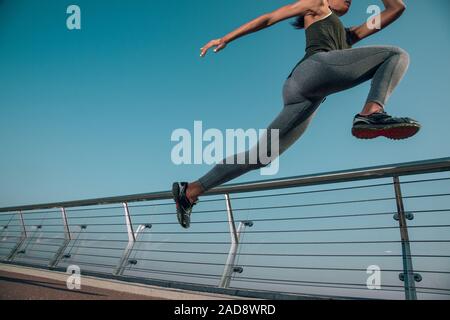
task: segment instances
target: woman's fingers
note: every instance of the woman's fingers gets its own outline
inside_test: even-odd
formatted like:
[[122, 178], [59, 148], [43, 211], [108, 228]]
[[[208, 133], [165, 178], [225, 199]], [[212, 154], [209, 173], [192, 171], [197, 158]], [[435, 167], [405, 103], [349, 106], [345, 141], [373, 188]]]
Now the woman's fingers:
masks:
[[227, 45], [223, 42], [221, 42], [214, 50], [214, 52], [217, 52], [225, 48], [226, 46]]
[[203, 57], [211, 47], [212, 45], [210, 41], [209, 43], [205, 45], [205, 46], [200, 49], [201, 51], [200, 56]]
[[214, 52], [217, 52], [225, 48], [226, 44], [220, 39], [215, 39], [217, 40], [211, 40], [210, 42], [200, 49], [201, 51], [200, 55], [201, 57], [205, 56], [207, 52], [211, 47], [215, 46]]

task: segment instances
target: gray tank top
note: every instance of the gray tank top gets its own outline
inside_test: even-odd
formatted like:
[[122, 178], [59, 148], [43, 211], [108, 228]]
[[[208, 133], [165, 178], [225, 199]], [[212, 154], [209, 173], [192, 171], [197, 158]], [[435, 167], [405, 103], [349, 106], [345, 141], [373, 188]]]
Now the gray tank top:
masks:
[[310, 25], [305, 31], [306, 37], [306, 53], [302, 60], [298, 62], [289, 75], [289, 79], [298, 65], [313, 55], [319, 52], [326, 52], [338, 50], [348, 49], [352, 47], [352, 42], [351, 35], [348, 28], [345, 28], [338, 16], [332, 12], [331, 15]]
[[331, 13], [331, 15], [310, 25], [305, 31], [306, 35], [306, 54], [302, 60], [303, 61], [316, 53], [347, 49], [351, 48], [351, 42], [349, 30], [345, 28], [338, 16], [334, 13]]

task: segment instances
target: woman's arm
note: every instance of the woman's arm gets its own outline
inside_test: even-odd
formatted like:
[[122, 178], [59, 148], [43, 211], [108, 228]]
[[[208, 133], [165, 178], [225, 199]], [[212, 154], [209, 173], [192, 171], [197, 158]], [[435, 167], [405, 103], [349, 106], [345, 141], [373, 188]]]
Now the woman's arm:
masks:
[[321, 0], [298, 0], [298, 1], [280, 8], [270, 13], [265, 14], [245, 24], [222, 38], [211, 41], [203, 47], [202, 46], [200, 56], [204, 56], [211, 47], [216, 46], [213, 52], [217, 52], [224, 48], [229, 43], [243, 36], [271, 26], [283, 20], [300, 15], [312, 14], [316, 14], [323, 5], [325, 1]]
[[402, 0], [382, 0], [385, 8], [378, 16], [372, 19], [379, 19], [381, 22], [380, 28], [370, 28], [367, 22], [361, 25], [356, 27], [350, 28], [350, 34], [353, 44], [367, 37], [376, 33], [385, 28], [396, 20], [402, 15], [406, 8], [406, 6]]

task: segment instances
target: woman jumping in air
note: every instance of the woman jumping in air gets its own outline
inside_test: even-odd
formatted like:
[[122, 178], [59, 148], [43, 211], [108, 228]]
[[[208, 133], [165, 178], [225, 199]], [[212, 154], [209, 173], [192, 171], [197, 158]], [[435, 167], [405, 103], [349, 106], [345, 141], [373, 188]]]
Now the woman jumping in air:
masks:
[[[244, 25], [220, 39], [212, 40], [201, 49], [201, 57], [205, 56], [208, 50], [214, 46], [214, 53], [222, 50], [231, 42], [243, 36], [271, 26], [281, 21], [295, 17], [294, 27], [306, 30], [306, 55], [295, 67], [284, 83], [283, 92], [284, 108], [267, 129], [279, 129], [279, 156], [291, 146], [305, 131], [316, 113], [318, 108], [328, 95], [349, 89], [372, 79], [371, 88], [363, 110], [354, 117], [352, 133], [358, 139], [371, 139], [382, 136], [392, 139], [406, 139], [416, 134], [420, 129], [420, 123], [410, 118], [399, 118], [390, 116], [384, 111], [387, 101], [407, 70], [409, 63], [409, 55], [401, 48], [390, 46], [368, 46], [351, 49], [352, 45], [386, 27], [400, 17], [406, 8], [402, 0], [382, 0], [385, 8], [376, 19], [380, 21], [380, 28], [371, 28], [367, 23], [351, 28], [345, 28], [339, 17], [347, 13], [351, 5], [352, 0], [300, 0], [272, 12], [261, 16]], [[226, 161], [217, 165], [197, 181], [191, 183], [177, 182], [173, 184], [172, 190], [177, 210], [177, 218], [182, 227], [189, 228], [192, 208], [198, 201], [198, 196], [215, 187], [253, 170], [259, 169], [267, 165], [258, 159], [252, 163], [239, 164], [236, 160], [239, 155], [230, 157], [233, 162]], [[249, 159], [249, 151], [246, 151], [244, 159]], [[266, 144], [271, 146], [270, 135]], [[261, 139], [255, 148], [261, 144]]]

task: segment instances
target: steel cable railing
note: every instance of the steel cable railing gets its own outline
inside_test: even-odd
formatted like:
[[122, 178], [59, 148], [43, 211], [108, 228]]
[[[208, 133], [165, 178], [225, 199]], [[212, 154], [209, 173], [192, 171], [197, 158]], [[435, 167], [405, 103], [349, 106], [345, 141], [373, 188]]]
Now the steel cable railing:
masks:
[[[253, 222], [268, 222], [296, 220], [307, 220], [322, 219], [345, 218], [365, 217], [378, 216], [393, 215], [397, 212], [392, 211], [388, 212], [372, 213], [350, 214], [318, 216], [293, 217], [277, 218], [252, 219]], [[450, 209], [436, 209], [434, 210], [421, 210], [407, 211], [404, 213], [412, 213], [416, 214], [429, 213], [450, 213]], [[89, 226], [122, 226], [124, 223], [90, 223]], [[226, 220], [214, 220], [212, 221], [196, 221], [195, 224], [206, 224], [225, 223], [229, 222]], [[178, 225], [178, 222], [153, 222], [152, 225]], [[56, 226], [62, 226], [59, 224], [46, 224], [47, 227]], [[85, 217], [88, 218], [97, 218], [100, 216], [94, 216], [92, 217]], [[36, 219], [28, 219], [29, 222]], [[116, 215], [112, 217], [119, 217], [119, 215]], [[59, 217], [54, 219], [60, 219]]]
[[[422, 177], [450, 171], [450, 158], [428, 161], [377, 167], [251, 183], [230, 185], [218, 188], [208, 194], [194, 214], [194, 230], [180, 231], [174, 215], [173, 204], [167, 192], [0, 209], [0, 227], [6, 227], [8, 234], [0, 234], [0, 249], [6, 253], [7, 262], [64, 268], [70, 264], [80, 265], [85, 270], [123, 277], [160, 280], [216, 286], [233, 289], [327, 297], [351, 296], [360, 298], [375, 297], [399, 297], [399, 293], [404, 292], [407, 299], [450, 295], [450, 250], [445, 247], [450, 241], [445, 236], [450, 225], [448, 199], [450, 187], [441, 185], [450, 181], [450, 177]], [[382, 267], [382, 272], [389, 281], [376, 290], [370, 290], [367, 283], [355, 281], [368, 271], [365, 264], [376, 260]], [[394, 180], [378, 183], [303, 190], [308, 187], [390, 178]], [[405, 224], [415, 216], [428, 218], [412, 225]], [[399, 177], [418, 176], [422, 178], [399, 182]], [[338, 206], [352, 207], [356, 210], [336, 211]], [[283, 188], [296, 188], [300, 190], [279, 193]], [[228, 204], [225, 209], [223, 198], [214, 198], [225, 194]], [[412, 189], [403, 196], [400, 187]], [[370, 192], [370, 196], [357, 196], [358, 192]], [[331, 280], [336, 273], [343, 273], [336, 276], [344, 281]], [[230, 224], [230, 231], [224, 231], [224, 223]], [[61, 209], [67, 218], [65, 222], [61, 220]], [[405, 208], [404, 202], [417, 203]], [[228, 215], [228, 219], [218, 218], [217, 215]], [[320, 201], [307, 199], [319, 196]], [[401, 238], [391, 239], [397, 235], [400, 230]], [[241, 195], [242, 192], [253, 192], [249, 195]], [[236, 207], [230, 203], [243, 203]], [[413, 262], [420, 266], [413, 269]], [[358, 219], [366, 219], [362, 225]], [[391, 193], [377, 196], [376, 193]], [[333, 196], [339, 199], [325, 199]]]
[[[321, 229], [308, 229], [286, 230], [269, 230], [249, 231], [245, 232], [248, 234], [287, 233], [317, 232], [328, 232], [351, 231], [358, 231], [377, 230], [398, 229], [398, 227], [386, 226], [379, 226], [377, 227], [367, 227], [345, 228]], [[228, 234], [228, 232], [222, 231], [199, 231], [197, 232], [184, 232], [183, 235], [190, 234]], [[410, 226], [409, 228], [413, 229], [426, 228], [450, 228], [450, 225], [423, 225], [421, 226]], [[127, 234], [127, 232], [119, 231], [87, 231], [86, 234]], [[180, 233], [175, 231], [173, 232], [160, 232], [156, 231], [151, 234], [176, 235], [180, 235]], [[60, 231], [47, 231], [44, 233], [55, 233], [60, 234], [64, 232]], [[19, 231], [13, 232], [11, 233], [20, 233]]]
[[[311, 193], [319, 193], [335, 191], [346, 190], [358, 189], [363, 188], [370, 188], [382, 186], [392, 186], [394, 183], [383, 183], [381, 184], [375, 184], [367, 186], [361, 186], [341, 188], [325, 189], [318, 190], [297, 192], [283, 193], [264, 195], [251, 196], [241, 197], [235, 197], [233, 200], [235, 201], [245, 199], [253, 199], [260, 198], [281, 196], [294, 195], [299, 195]], [[97, 211], [104, 210], [117, 209], [121, 209], [121, 206], [116, 206], [112, 207], [101, 207], [93, 208], [71, 209], [70, 212]], [[402, 184], [406, 184], [426, 182], [437, 181], [446, 181], [450, 180], [450, 178], [440, 178], [438, 179], [427, 179], [417, 180], [402, 182]], [[129, 207], [131, 208], [147, 207], [164, 206], [173, 206], [173, 203], [170, 202], [166, 203], [159, 204], [155, 204], [135, 205]], [[210, 199], [206, 200], [201, 201], [203, 202], [217, 202], [224, 201], [221, 199]], [[59, 213], [59, 211], [40, 211], [39, 214], [46, 213]], [[8, 220], [0, 219], [0, 222]], [[90, 216], [93, 217], [103, 217], [101, 216]], [[113, 215], [119, 217], [123, 215]], [[23, 214], [27, 214], [25, 211]], [[58, 217], [53, 219], [59, 219]], [[37, 214], [32, 212], [30, 213]]]

